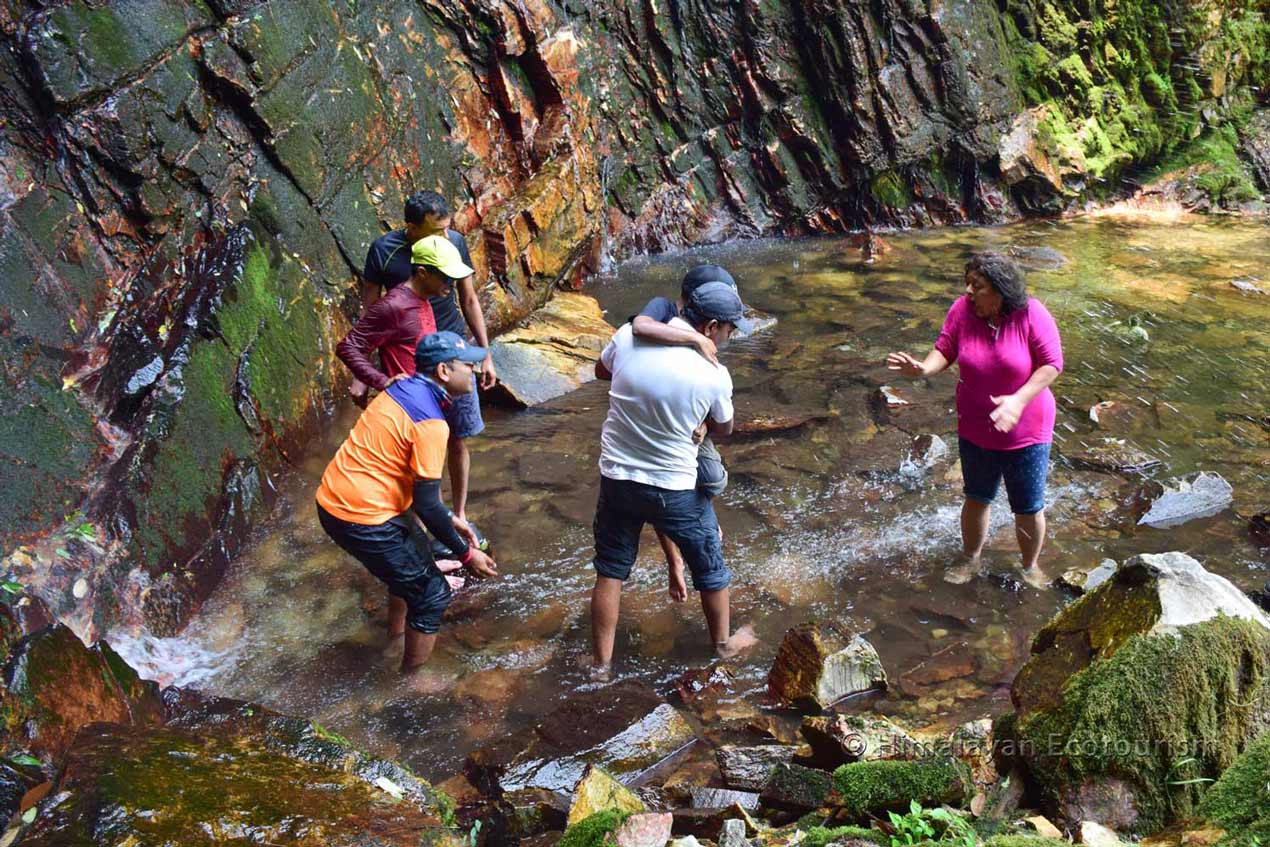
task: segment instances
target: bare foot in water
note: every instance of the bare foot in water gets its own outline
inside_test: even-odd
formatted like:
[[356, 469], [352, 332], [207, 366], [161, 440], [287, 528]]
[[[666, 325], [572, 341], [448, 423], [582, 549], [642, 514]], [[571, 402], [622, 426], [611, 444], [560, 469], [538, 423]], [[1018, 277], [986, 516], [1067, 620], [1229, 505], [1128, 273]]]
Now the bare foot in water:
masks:
[[684, 566], [682, 561], [668, 564], [668, 595], [673, 603], [682, 603], [687, 599], [688, 593], [684, 573]]
[[590, 669], [589, 674], [590, 681], [596, 683], [606, 683], [612, 680], [612, 669], [611, 665], [595, 665], [593, 664]]
[[757, 644], [758, 640], [752, 626], [747, 624], [738, 628], [725, 642], [716, 646], [716, 651], [720, 658], [727, 659], [734, 658]]
[[422, 667], [418, 667], [412, 670], [402, 670], [403, 681], [406, 687], [415, 694], [424, 695], [433, 695], [442, 693], [453, 687], [456, 679], [447, 675]]
[[1039, 589], [1046, 589], [1050, 587], [1051, 581], [1038, 565], [1024, 569], [1022, 574], [1024, 582], [1033, 587]]
[[388, 658], [400, 658], [404, 651], [404, 645], [405, 637], [404, 633], [390, 634], [387, 642], [381, 654]]
[[978, 557], [968, 557], [963, 554], [949, 567], [944, 571], [943, 580], [948, 583], [956, 585], [961, 585], [970, 581], [976, 574], [980, 568], [981, 563]]

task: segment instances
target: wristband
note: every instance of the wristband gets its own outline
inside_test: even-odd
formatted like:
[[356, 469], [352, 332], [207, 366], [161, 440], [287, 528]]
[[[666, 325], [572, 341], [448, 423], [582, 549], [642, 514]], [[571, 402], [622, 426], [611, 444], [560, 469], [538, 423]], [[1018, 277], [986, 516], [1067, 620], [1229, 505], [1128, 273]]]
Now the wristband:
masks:
[[466, 566], [470, 562], [474, 555], [474, 549], [470, 544], [466, 551], [460, 555], [458, 559], [461, 565]]

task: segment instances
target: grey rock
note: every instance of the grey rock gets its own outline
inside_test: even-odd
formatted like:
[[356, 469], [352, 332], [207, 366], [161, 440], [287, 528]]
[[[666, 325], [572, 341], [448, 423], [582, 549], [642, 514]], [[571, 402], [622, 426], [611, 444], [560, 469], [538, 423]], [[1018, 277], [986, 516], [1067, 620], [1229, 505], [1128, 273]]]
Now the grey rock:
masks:
[[1233, 487], [1218, 474], [1203, 471], [1189, 477], [1173, 481], [1172, 485], [1166, 486], [1164, 494], [1153, 503], [1148, 511], [1139, 521], [1139, 525], [1147, 525], [1156, 528], [1168, 528], [1180, 525], [1191, 520], [1215, 515], [1229, 506], [1233, 497]]
[[730, 788], [754, 791], [762, 789], [772, 771], [777, 765], [790, 763], [796, 751], [795, 747], [783, 745], [740, 746], [725, 745], [717, 750], [716, 755], [724, 781]]

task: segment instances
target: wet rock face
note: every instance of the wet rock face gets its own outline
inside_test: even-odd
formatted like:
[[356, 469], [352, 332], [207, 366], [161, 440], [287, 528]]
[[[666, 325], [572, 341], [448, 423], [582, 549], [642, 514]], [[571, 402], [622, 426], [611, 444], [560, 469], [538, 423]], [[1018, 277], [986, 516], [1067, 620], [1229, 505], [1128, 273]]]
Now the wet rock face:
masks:
[[[624, 0], [558, 5], [536, 0], [431, 0], [408, 10], [386, 0], [333, 5], [312, 0], [143, 0], [123, 5], [75, 0], [59, 4], [9, 3], [0, 19], [0, 353], [5, 364], [0, 423], [0, 552], [29, 545], [18, 567], [61, 618], [90, 638], [124, 617], [142, 616], [154, 631], [173, 631], [216, 583], [244, 528], [270, 504], [274, 475], [329, 413], [346, 377], [331, 352], [353, 311], [353, 278], [373, 237], [399, 224], [403, 199], [414, 188], [436, 188], [452, 200], [472, 249], [478, 291], [491, 328], [504, 329], [600, 264], [605, 246], [614, 256], [742, 235], [839, 231], [871, 224], [913, 225], [1007, 218], [1055, 199], [1067, 204], [1243, 106], [1247, 85], [1265, 76], [1265, 26], [1241, 7], [1210, 0], [1189, 7], [1137, 2], [1113, 20], [1078, 21], [1078, 3], [1011, 3], [812, 2], [727, 4], [688, 0], [655, 14]], [[1001, 149], [1026, 107], [1036, 132]], [[73, 598], [64, 575], [87, 578], [89, 591]]]
[[5, 666], [2, 713], [7, 747], [27, 750], [47, 762], [58, 762], [71, 747], [73, 740], [82, 727], [99, 721], [148, 727], [160, 724], [163, 714], [156, 684], [142, 680], [106, 643], [92, 648], [85, 647], [71, 630], [61, 625], [35, 633], [14, 645]]
[[194, 846], [233, 843], [282, 843], [296, 845], [348, 845], [364, 843], [387, 845], [417, 845], [423, 832], [445, 844], [459, 842], [444, 830], [436, 809], [423, 808], [348, 773], [286, 756], [255, 740], [169, 728], [145, 731], [98, 723], [84, 731], [68, 757], [59, 783], [60, 799], [48, 803], [23, 841], [41, 845], [77, 843], [174, 843]]

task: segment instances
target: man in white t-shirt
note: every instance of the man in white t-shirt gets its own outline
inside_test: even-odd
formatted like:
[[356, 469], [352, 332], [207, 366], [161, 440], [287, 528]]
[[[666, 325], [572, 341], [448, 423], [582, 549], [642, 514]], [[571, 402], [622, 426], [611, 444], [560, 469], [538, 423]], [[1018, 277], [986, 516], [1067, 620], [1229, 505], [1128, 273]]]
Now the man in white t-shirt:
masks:
[[[597, 378], [611, 379], [609, 413], [603, 426], [600, 463], [601, 485], [594, 525], [597, 579], [592, 596], [593, 676], [609, 677], [622, 588], [637, 558], [640, 533], [647, 522], [671, 538], [683, 554], [701, 601], [713, 644], [720, 655], [731, 656], [755, 642], [748, 626], [730, 635], [730, 572], [723, 558], [719, 528], [710, 497], [697, 488], [697, 442], [693, 434], [704, 424], [711, 435], [728, 435], [733, 428], [732, 383], [727, 368], [714, 365], [691, 348], [643, 342], [633, 337], [631, 324], [625, 324], [605, 348], [596, 367]], [[717, 346], [724, 345], [744, 310], [737, 291], [724, 283], [714, 282], [699, 286], [685, 307], [682, 317], [671, 320], [705, 335]]]

